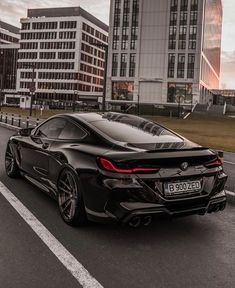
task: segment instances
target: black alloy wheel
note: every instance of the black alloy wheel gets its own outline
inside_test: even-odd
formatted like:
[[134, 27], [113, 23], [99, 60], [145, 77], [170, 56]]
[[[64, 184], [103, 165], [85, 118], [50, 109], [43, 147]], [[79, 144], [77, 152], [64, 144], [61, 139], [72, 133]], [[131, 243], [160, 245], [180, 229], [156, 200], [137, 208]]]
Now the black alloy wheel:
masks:
[[83, 200], [80, 186], [78, 182], [78, 177], [74, 171], [66, 168], [62, 172], [59, 178], [58, 183], [58, 202], [60, 213], [64, 221], [68, 224], [72, 226], [81, 226], [87, 224], [87, 219]]
[[14, 178], [18, 177], [20, 175], [20, 171], [15, 159], [14, 155], [13, 154], [12, 149], [9, 143], [8, 142], [5, 156], [5, 168], [6, 172], [9, 177]]

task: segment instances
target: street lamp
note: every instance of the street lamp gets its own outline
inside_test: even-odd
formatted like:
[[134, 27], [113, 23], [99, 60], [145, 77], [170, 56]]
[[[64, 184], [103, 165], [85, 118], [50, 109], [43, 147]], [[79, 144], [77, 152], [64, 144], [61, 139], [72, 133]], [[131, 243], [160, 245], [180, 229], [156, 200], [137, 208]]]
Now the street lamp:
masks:
[[108, 45], [103, 43], [93, 42], [92, 42], [89, 44], [100, 48], [104, 48], [105, 53], [105, 57], [104, 62], [105, 60], [104, 75], [103, 91], [102, 108], [102, 112], [105, 112], [106, 93], [106, 88], [107, 76], [107, 72], [108, 56]]
[[137, 108], [138, 106], [138, 115], [140, 115], [140, 97], [138, 92], [137, 96], [137, 100], [138, 104]]
[[31, 97], [30, 102], [30, 116], [32, 116], [32, 107], [34, 99], [34, 94], [36, 89], [35, 88], [35, 80], [34, 76], [35, 72], [35, 67], [33, 63], [32, 65], [31, 63], [30, 68], [32, 68], [32, 72], [31, 85], [29, 89], [31, 95], [30, 99]]
[[77, 101], [76, 97], [77, 99], [76, 94], [78, 97], [79, 93], [78, 90], [74, 90], [73, 98], [72, 107], [73, 112], [75, 112], [76, 104], [76, 99]]

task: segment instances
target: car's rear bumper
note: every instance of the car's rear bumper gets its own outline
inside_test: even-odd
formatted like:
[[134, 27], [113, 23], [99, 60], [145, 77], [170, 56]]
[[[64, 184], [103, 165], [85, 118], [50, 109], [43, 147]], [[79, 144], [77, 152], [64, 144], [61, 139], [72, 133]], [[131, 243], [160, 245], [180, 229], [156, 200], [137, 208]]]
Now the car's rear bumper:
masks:
[[[85, 201], [86, 205], [86, 209], [89, 219], [98, 222], [107, 222], [114, 221], [124, 223], [129, 222], [132, 218], [137, 216], [141, 218], [147, 216], [161, 215], [170, 217], [183, 216], [197, 214], [203, 215], [207, 213], [215, 212], [223, 210], [226, 205], [226, 195], [224, 190], [224, 186], [228, 177], [223, 172], [217, 177], [210, 175], [203, 179], [204, 184], [201, 191], [193, 194], [179, 195], [173, 197], [165, 196], [163, 191], [159, 191], [158, 187], [155, 187], [155, 192], [153, 186], [149, 185], [149, 181], [144, 181], [134, 178], [127, 179], [97, 178], [89, 183], [94, 184], [94, 189], [87, 190], [85, 195], [92, 194], [87, 200], [91, 199], [91, 201]], [[95, 197], [96, 201], [93, 200]]]
[[207, 213], [217, 212], [221, 211], [225, 209], [227, 200], [226, 195], [224, 190], [218, 194], [210, 198], [210, 200], [202, 201], [200, 204], [192, 205], [186, 202], [179, 202], [180, 208], [176, 206], [174, 208], [170, 208], [164, 204], [160, 204], [140, 202], [131, 202], [109, 203], [106, 207], [106, 211], [103, 213], [93, 213], [92, 211], [88, 211], [88, 218], [93, 221], [106, 223], [111, 222], [120, 222], [125, 224], [129, 222], [135, 217], [139, 217], [144, 219], [144, 217], [149, 216], [178, 217], [182, 216], [195, 215], [203, 215]]
[[188, 207], [187, 204], [180, 209], [171, 209], [167, 208], [167, 206], [159, 204], [151, 205], [153, 207], [146, 207], [145, 203], [120, 203], [121, 208], [125, 215], [122, 219], [121, 217], [121, 222], [128, 223], [134, 216], [141, 216], [152, 215], [150, 216], [159, 215], [174, 217], [179, 216], [184, 216], [196, 214], [203, 215], [209, 213], [221, 211], [225, 209], [226, 205], [226, 195], [223, 190], [217, 197], [217, 195], [211, 198], [207, 204], [198, 205], [197, 207]]

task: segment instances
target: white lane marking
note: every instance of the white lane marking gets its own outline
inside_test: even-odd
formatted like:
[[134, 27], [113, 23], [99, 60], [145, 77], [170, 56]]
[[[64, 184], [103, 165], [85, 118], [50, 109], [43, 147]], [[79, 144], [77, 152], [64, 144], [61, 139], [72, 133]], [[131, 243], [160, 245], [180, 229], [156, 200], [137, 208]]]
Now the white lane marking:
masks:
[[93, 277], [89, 273], [84, 267], [50, 232], [13, 194], [1, 181], [0, 184], [0, 192], [19, 214], [38, 236], [47, 246], [58, 259], [65, 267], [75, 278], [84, 288], [102, 288], [103, 286]]
[[231, 196], [235, 197], [235, 192], [230, 191], [226, 190], [226, 194], [230, 195]]
[[235, 165], [235, 163], [234, 162], [224, 161], [224, 163], [232, 165]]

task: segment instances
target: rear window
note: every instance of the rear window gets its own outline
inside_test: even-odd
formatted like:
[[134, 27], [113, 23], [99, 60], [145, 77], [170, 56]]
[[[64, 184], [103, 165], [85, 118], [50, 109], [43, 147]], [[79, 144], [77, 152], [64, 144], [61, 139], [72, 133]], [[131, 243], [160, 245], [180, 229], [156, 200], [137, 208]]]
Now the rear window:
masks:
[[111, 138], [117, 141], [124, 142], [132, 144], [138, 144], [159, 143], [181, 143], [184, 141], [179, 137], [163, 127], [160, 126], [153, 122], [144, 119], [138, 118], [134, 119], [124, 115], [121, 119], [114, 120], [106, 120], [95, 121], [91, 123], [91, 124]]

